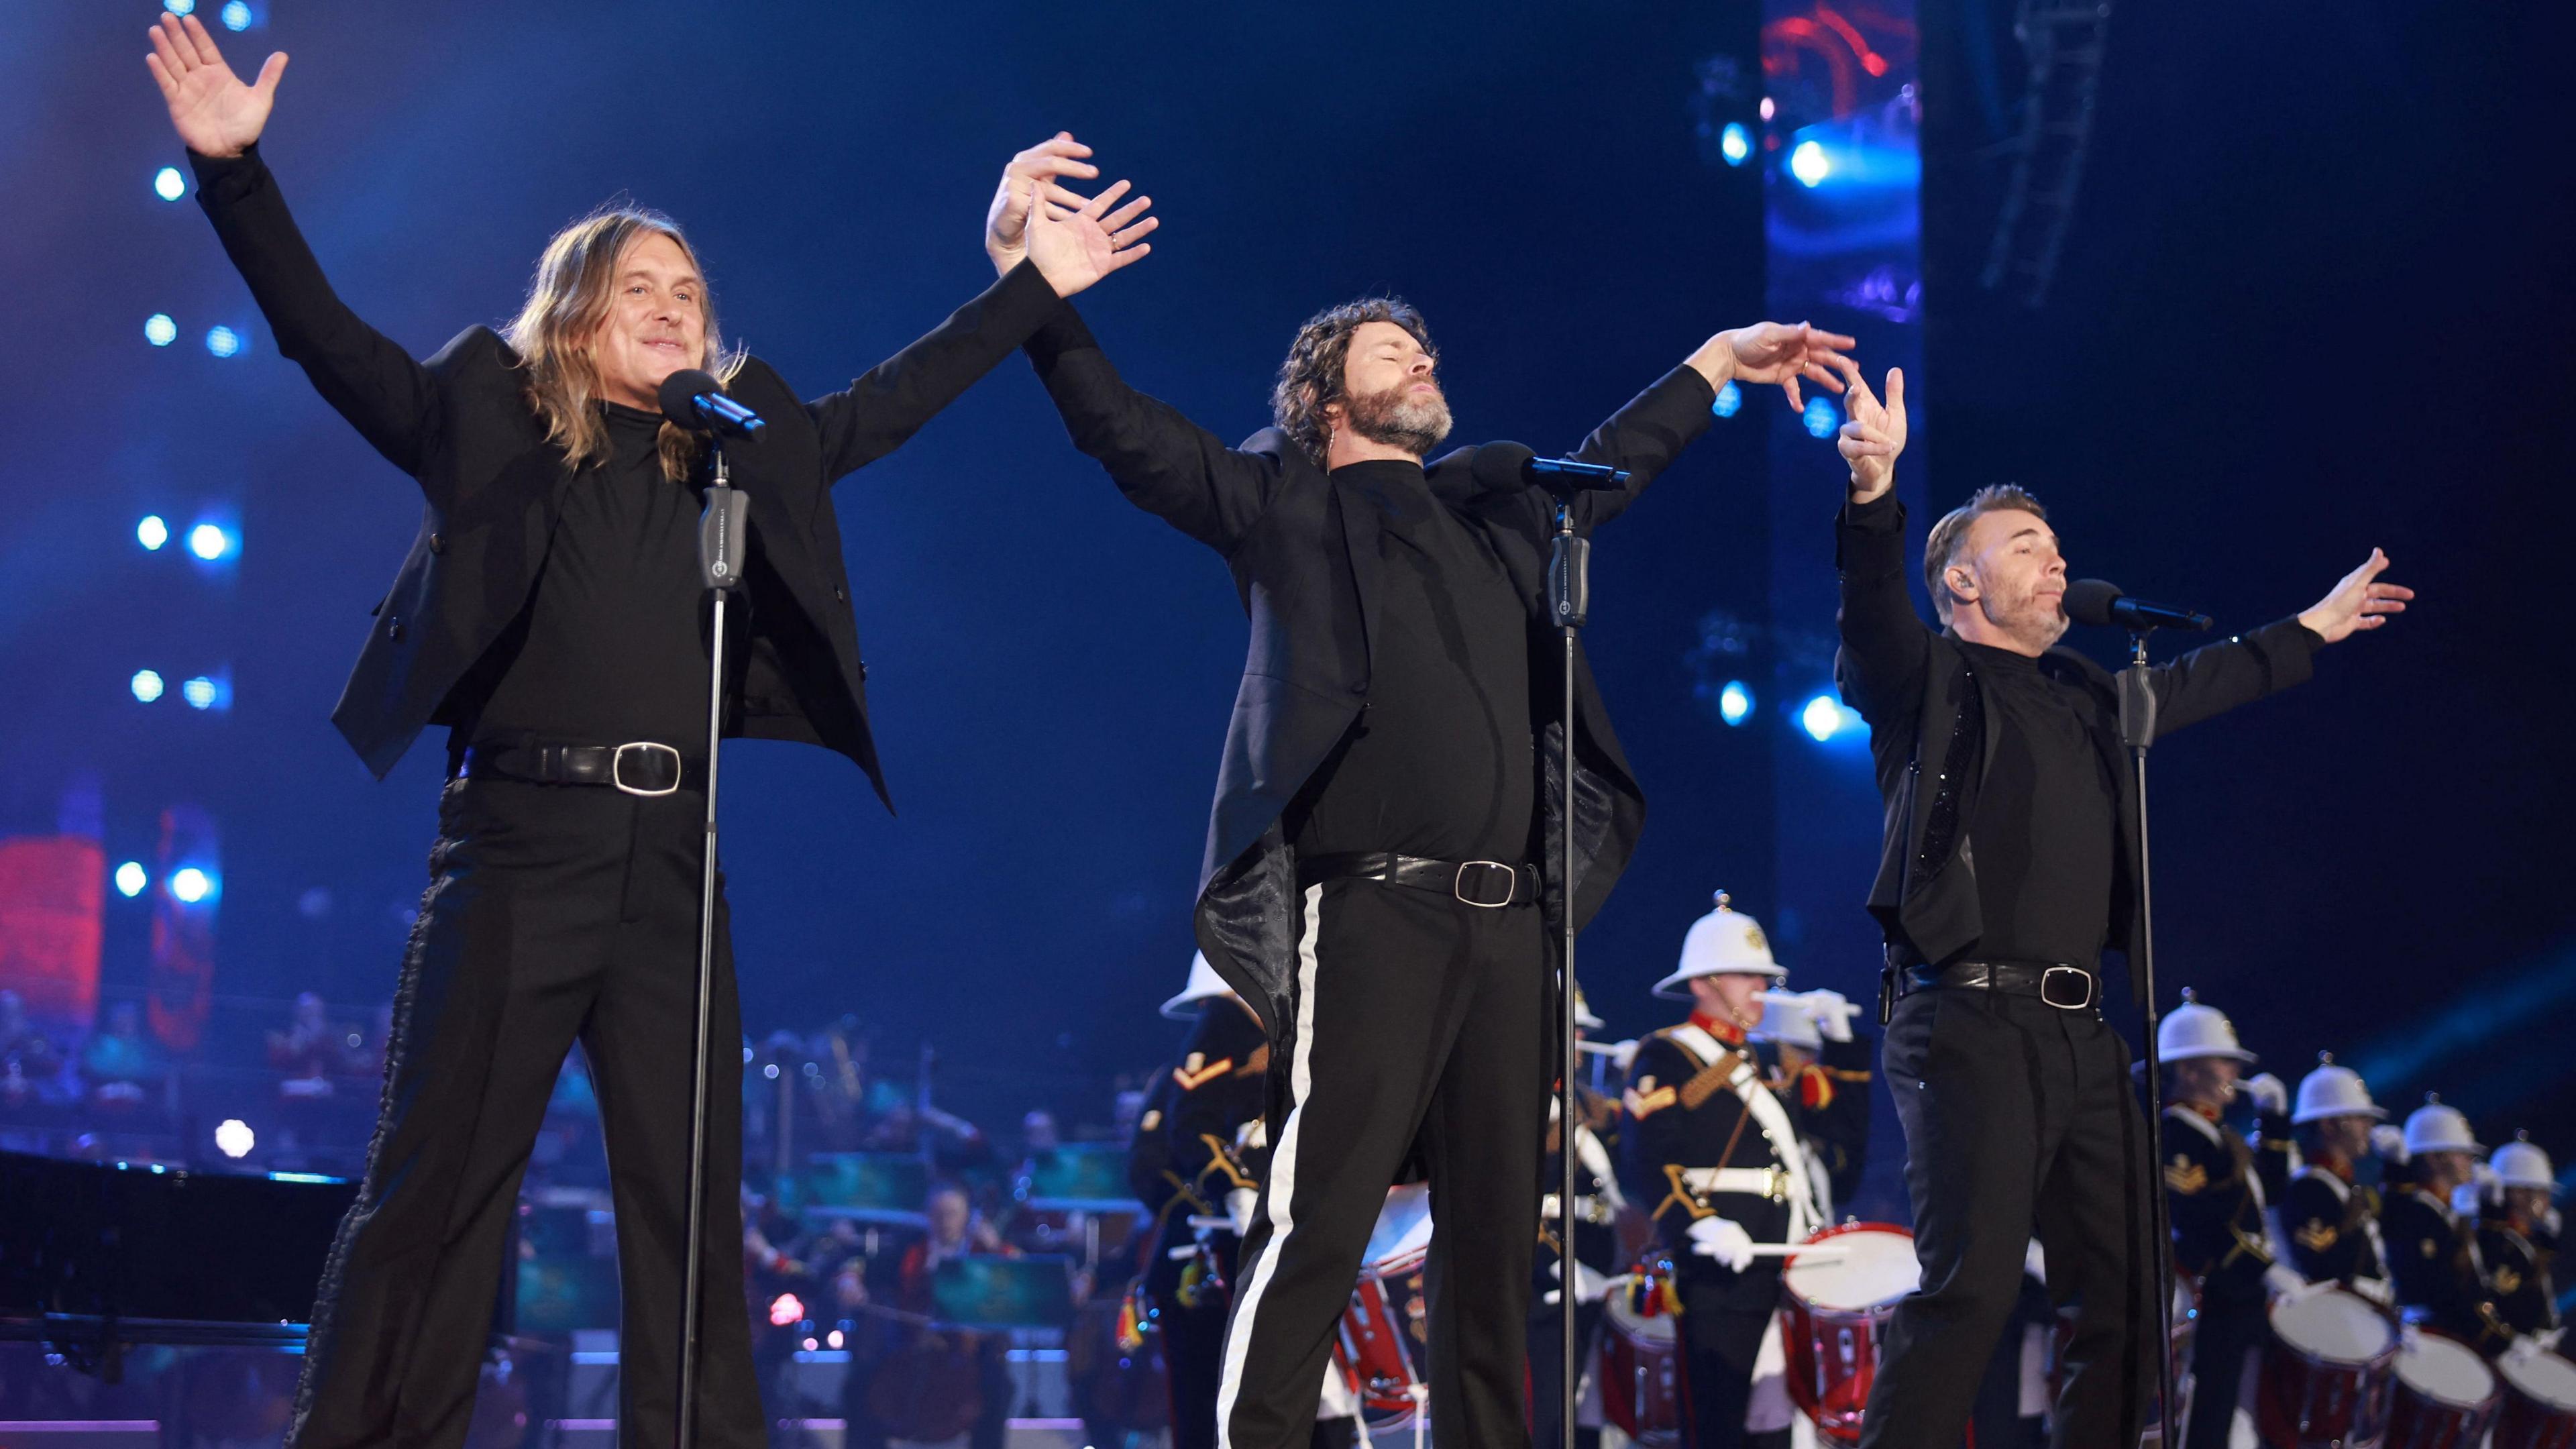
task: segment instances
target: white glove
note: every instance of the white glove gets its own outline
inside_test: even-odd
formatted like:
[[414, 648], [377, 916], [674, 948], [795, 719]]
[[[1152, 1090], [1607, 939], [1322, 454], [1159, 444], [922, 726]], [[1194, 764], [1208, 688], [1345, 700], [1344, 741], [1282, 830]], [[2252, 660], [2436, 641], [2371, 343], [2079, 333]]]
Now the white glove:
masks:
[[1247, 1234], [1254, 1219], [1258, 1195], [1252, 1188], [1235, 1188], [1226, 1193], [1225, 1208], [1238, 1237]]
[[2040, 1242], [2035, 1237], [2027, 1243], [2024, 1266], [2025, 1275], [2045, 1286], [2046, 1280], [2045, 1252]]
[[2287, 1114], [2289, 1099], [2288, 1089], [2283, 1080], [2274, 1074], [2267, 1072], [2239, 1082], [2239, 1088], [2260, 1112], [2272, 1115]]
[[1724, 1217], [1708, 1217], [1693, 1222], [1687, 1232], [1693, 1243], [1692, 1253], [1710, 1258], [1730, 1270], [1741, 1272], [1754, 1260], [1754, 1241], [1740, 1223]]
[[2553, 1205], [2542, 1208], [2539, 1223], [2551, 1237], [2556, 1238], [2561, 1234], [2563, 1220], [2561, 1210]]
[[[1602, 1301], [1616, 1285], [1626, 1279], [1605, 1276], [1578, 1260], [1576, 1264], [1576, 1291], [1578, 1303], [1592, 1303]], [[1561, 1290], [1551, 1289], [1544, 1296], [1544, 1302], [1552, 1306], [1561, 1300]], [[1561, 1280], [1561, 1263], [1550, 1265], [1551, 1276]]]
[[2295, 1301], [2308, 1295], [2312, 1285], [2287, 1264], [2274, 1263], [2265, 1269], [2262, 1282], [2268, 1294], [2286, 1301]]
[[1628, 1039], [1612, 1044], [1610, 1055], [1610, 1060], [1619, 1072], [1624, 1075], [1631, 1070], [1640, 1042], [1636, 1039]]
[[1851, 1024], [1859, 1009], [1838, 991], [1819, 988], [1801, 994], [1800, 998], [1808, 1008], [1823, 1039], [1839, 1043], [1848, 1043], [1854, 1040]]
[[2466, 1218], [2474, 1218], [2480, 1210], [2480, 1193], [2478, 1183], [2473, 1179], [2459, 1184], [2451, 1191], [2450, 1206], [2455, 1215]]
[[2501, 1355], [2502, 1359], [2518, 1363], [2548, 1351], [2537, 1335], [2517, 1335]]
[[2370, 1137], [2372, 1152], [2384, 1162], [2403, 1164], [2409, 1161], [2403, 1129], [2397, 1125], [2383, 1123], [2373, 1127]]
[[2382, 1278], [2357, 1278], [2348, 1286], [2351, 1291], [2385, 1308], [2393, 1306], [2393, 1292], [2391, 1282]]

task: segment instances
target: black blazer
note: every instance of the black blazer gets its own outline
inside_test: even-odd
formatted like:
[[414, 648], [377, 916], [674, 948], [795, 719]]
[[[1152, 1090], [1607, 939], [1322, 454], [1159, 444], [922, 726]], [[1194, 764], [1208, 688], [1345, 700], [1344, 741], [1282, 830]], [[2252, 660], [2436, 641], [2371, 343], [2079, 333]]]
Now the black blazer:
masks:
[[[303, 367], [319, 393], [389, 461], [419, 482], [426, 505], [416, 538], [375, 619], [332, 719], [376, 776], [386, 775], [425, 725], [466, 723], [480, 704], [475, 663], [525, 604], [546, 554], [570, 474], [526, 398], [516, 355], [489, 327], [468, 328], [424, 364], [369, 326], [337, 298], [294, 224], [273, 178], [253, 148], [237, 160], [192, 156], [201, 203], [288, 358]], [[1025, 339], [1057, 306], [1053, 289], [1025, 263], [927, 335], [838, 393], [803, 403], [765, 362], [747, 360], [729, 390], [768, 421], [757, 441], [727, 443], [733, 482], [750, 497], [748, 577], [754, 602], [743, 678], [725, 734], [817, 743], [852, 758], [887, 799], [866, 713], [864, 680], [830, 484], [893, 450]]]
[[[1381, 518], [1374, 508], [1350, 498], [1277, 429], [1264, 429], [1233, 450], [1170, 407], [1127, 386], [1069, 305], [1027, 347], [1079, 450], [1100, 461], [1129, 500], [1225, 557], [1251, 624], [1248, 656], [1232, 714], [1203, 856], [1195, 935], [1213, 967], [1255, 1008], [1275, 1041], [1288, 1042], [1293, 1021], [1295, 864], [1280, 823], [1282, 814], [1369, 702], [1371, 622], [1377, 605]], [[1545, 588], [1553, 505], [1531, 490], [1484, 491], [1473, 481], [1473, 448], [1454, 451], [1428, 466], [1432, 494], [1493, 545], [1526, 606], [1531, 656], [1533, 735], [1539, 742], [1543, 875], [1558, 862], [1564, 723], [1559, 717], [1558, 638], [1549, 622]], [[1605, 900], [1633, 850], [1645, 808], [1578, 647], [1574, 917], [1579, 928]], [[1597, 429], [1576, 456], [1630, 470], [1625, 489], [1582, 494], [1577, 523], [1584, 529], [1618, 515], [1709, 422], [1713, 394], [1704, 377], [1678, 367]], [[1564, 883], [1548, 879], [1547, 913], [1559, 920]], [[1277, 1049], [1272, 1066], [1282, 1072], [1290, 1053]]]
[[[1896, 964], [1945, 961], [1972, 947], [1982, 934], [1979, 896], [1965, 835], [1994, 746], [1984, 721], [1993, 709], [1987, 686], [1953, 633], [1933, 630], [1916, 614], [1906, 590], [1905, 509], [1891, 497], [1839, 514], [1837, 552], [1841, 593], [1836, 681], [1843, 697], [1869, 724], [1876, 777], [1885, 805], [1882, 863], [1868, 899]], [[2153, 670], [2158, 737], [2308, 678], [2318, 637], [2292, 618], [2190, 652]], [[2132, 950], [2133, 853], [2138, 806], [2134, 774], [2119, 743], [2117, 682], [2108, 670], [2072, 649], [2050, 649], [2042, 664], [2062, 680], [2079, 680], [2095, 700], [2094, 734], [2118, 783], [2119, 851], [2110, 944]], [[1928, 768], [1935, 777], [1927, 789], [1919, 777]]]

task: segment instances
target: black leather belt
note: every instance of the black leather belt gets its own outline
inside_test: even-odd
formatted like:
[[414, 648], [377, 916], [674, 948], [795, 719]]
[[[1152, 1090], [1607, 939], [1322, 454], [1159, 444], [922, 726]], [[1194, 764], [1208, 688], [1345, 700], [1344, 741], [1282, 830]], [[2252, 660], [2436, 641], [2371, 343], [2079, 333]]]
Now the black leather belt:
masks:
[[2060, 963], [2032, 962], [1970, 962], [1938, 968], [1917, 965], [1903, 971], [1900, 996], [1931, 989], [1987, 990], [2006, 994], [2036, 997], [2048, 1005], [2065, 1010], [2098, 1009], [2101, 998], [2098, 976], [2088, 969]]
[[683, 790], [704, 791], [704, 760], [684, 757], [675, 747], [651, 741], [604, 745], [541, 741], [481, 741], [467, 747], [458, 774], [467, 778], [495, 778], [534, 784], [604, 786], [637, 796], [662, 796]]
[[1300, 888], [1335, 879], [1364, 879], [1444, 894], [1468, 905], [1495, 909], [1533, 904], [1537, 900], [1538, 878], [1535, 866], [1516, 866], [1494, 861], [1451, 862], [1384, 852], [1321, 855], [1299, 859], [1297, 877]]

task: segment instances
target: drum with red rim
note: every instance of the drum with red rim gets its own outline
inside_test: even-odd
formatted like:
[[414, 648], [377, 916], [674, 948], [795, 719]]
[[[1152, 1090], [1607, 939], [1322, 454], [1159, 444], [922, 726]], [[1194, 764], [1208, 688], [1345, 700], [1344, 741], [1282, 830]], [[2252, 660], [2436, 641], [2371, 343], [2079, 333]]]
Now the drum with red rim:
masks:
[[2474, 1351], [2451, 1339], [2429, 1334], [2404, 1338], [2396, 1358], [2387, 1432], [2380, 1449], [2480, 1449], [2496, 1406], [2499, 1393], [2496, 1375]]
[[1828, 1440], [1841, 1444], [1856, 1444], [1886, 1330], [1898, 1302], [1919, 1285], [1921, 1273], [1910, 1231], [1890, 1223], [1853, 1223], [1814, 1234], [1790, 1260], [1783, 1274], [1781, 1324], [1790, 1397]]
[[2278, 1300], [2270, 1307], [2271, 1340], [2265, 1347], [2259, 1372], [2255, 1421], [2268, 1449], [2336, 1449], [2376, 1443], [2386, 1422], [2393, 1363], [2400, 1347], [2397, 1328], [2374, 1303], [2339, 1287], [2326, 1287], [2305, 1296]]
[[2495, 1366], [2504, 1386], [2492, 1442], [2494, 1449], [2576, 1449], [2576, 1363], [2554, 1352], [2507, 1353]]
[[1428, 1404], [1423, 1368], [1427, 1335], [1421, 1273], [1432, 1230], [1427, 1186], [1414, 1184], [1392, 1189], [1367, 1248], [1360, 1277], [1342, 1319], [1333, 1350], [1334, 1365], [1359, 1401], [1362, 1416], [1373, 1431], [1407, 1423]]
[[1681, 1367], [1667, 1270], [1644, 1269], [1612, 1290], [1606, 1301], [1598, 1367], [1603, 1415], [1632, 1441], [1653, 1449], [1676, 1445], [1681, 1441]]

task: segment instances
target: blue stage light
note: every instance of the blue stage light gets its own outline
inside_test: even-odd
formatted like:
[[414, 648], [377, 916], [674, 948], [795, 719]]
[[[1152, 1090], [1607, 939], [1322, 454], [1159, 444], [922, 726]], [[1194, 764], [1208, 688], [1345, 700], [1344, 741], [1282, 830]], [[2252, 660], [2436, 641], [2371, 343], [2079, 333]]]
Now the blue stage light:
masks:
[[1731, 121], [1721, 130], [1720, 147], [1723, 158], [1729, 166], [1741, 166], [1751, 154], [1750, 135], [1741, 123]]
[[147, 318], [144, 330], [148, 342], [155, 347], [166, 347], [174, 341], [177, 335], [177, 328], [173, 319], [166, 314], [156, 313]]
[[1818, 186], [1830, 175], [1833, 169], [1831, 161], [1823, 146], [1813, 140], [1806, 140], [1794, 147], [1789, 158], [1789, 167], [1794, 177], [1809, 189]]
[[220, 893], [220, 879], [208, 872], [195, 867], [183, 867], [170, 877], [168, 887], [171, 895], [183, 904], [196, 904], [216, 898]]
[[201, 523], [190, 530], [187, 541], [190, 550], [197, 558], [210, 562], [220, 560], [233, 551], [235, 544], [233, 537], [221, 526], [211, 523]]
[[1810, 736], [1819, 742], [1829, 741], [1838, 735], [1861, 728], [1862, 723], [1857, 714], [1844, 706], [1830, 693], [1814, 696], [1800, 712], [1800, 723]]
[[243, 342], [241, 336], [229, 327], [219, 325], [209, 330], [205, 338], [205, 345], [208, 351], [217, 358], [231, 358], [242, 350]]
[[251, 7], [242, 0], [229, 0], [218, 13], [221, 23], [228, 29], [235, 32], [245, 31], [251, 24], [253, 19]]
[[130, 860], [118, 866], [113, 876], [114, 885], [120, 894], [129, 899], [138, 896], [148, 883], [148, 875], [144, 866], [139, 862]]
[[165, 686], [162, 678], [155, 670], [145, 669], [136, 672], [131, 678], [130, 687], [134, 698], [141, 702], [150, 703], [158, 700], [164, 692]]
[[186, 180], [178, 168], [165, 166], [154, 175], [153, 188], [157, 196], [166, 201], [177, 201], [186, 195]]
[[1729, 681], [1722, 687], [1719, 704], [1721, 717], [1728, 726], [1740, 726], [1750, 715], [1754, 706], [1754, 699], [1748, 687], [1740, 681]]
[[171, 14], [184, 17], [194, 13], [196, 6], [195, 0], [164, 0], [165, 9]]
[[166, 545], [170, 536], [166, 522], [157, 515], [147, 515], [137, 524], [136, 537], [141, 546], [148, 551], [157, 551]]
[[211, 708], [218, 702], [221, 692], [216, 681], [210, 677], [198, 676], [186, 680], [181, 687], [182, 696], [191, 707], [202, 711]]
[[1711, 411], [1718, 417], [1732, 417], [1739, 412], [1743, 401], [1742, 391], [1734, 381], [1729, 380], [1718, 390]]
[[1808, 399], [1801, 418], [1805, 429], [1811, 436], [1821, 439], [1834, 435], [1841, 423], [1840, 415], [1832, 403], [1824, 397], [1819, 396]]

